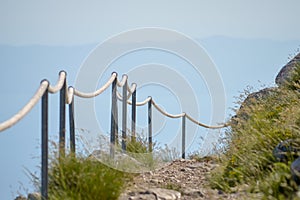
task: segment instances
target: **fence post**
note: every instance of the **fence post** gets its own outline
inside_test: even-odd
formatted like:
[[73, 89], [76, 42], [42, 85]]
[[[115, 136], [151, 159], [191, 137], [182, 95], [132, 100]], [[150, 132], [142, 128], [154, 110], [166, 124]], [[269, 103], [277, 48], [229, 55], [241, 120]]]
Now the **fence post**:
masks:
[[185, 113], [182, 117], [182, 158], [185, 159], [185, 148], [186, 132], [186, 116]]
[[41, 141], [42, 145], [41, 152], [42, 156], [41, 161], [42, 162], [41, 165], [41, 194], [43, 199], [48, 199], [48, 87], [42, 97], [41, 107], [42, 111], [41, 115]]
[[[65, 119], [66, 121], [66, 80], [65, 78], [63, 86], [60, 91], [60, 113], [59, 138], [59, 157], [65, 157], [65, 140], [66, 124]], [[66, 73], [63, 71], [59, 72], [62, 73]]]
[[[122, 104], [122, 150], [125, 151], [126, 151], [126, 141], [127, 135], [126, 137], [127, 121], [127, 80], [126, 80], [124, 85], [123, 86], [123, 92], [122, 97], [123, 95]], [[127, 76], [126, 74], [125, 76]]]
[[135, 90], [132, 94], [132, 118], [131, 129], [132, 135], [131, 139], [132, 141], [136, 141], [136, 88]]
[[117, 103], [117, 75], [116, 77], [112, 84], [112, 88], [111, 105], [111, 126], [110, 141], [111, 145], [110, 146], [110, 155], [113, 159], [114, 155], [114, 150], [116, 142], [117, 137], [116, 136], [118, 129], [118, 124], [117, 126], [118, 120]]
[[150, 99], [148, 103], [148, 132], [149, 148], [149, 152], [152, 152], [153, 148], [152, 137], [152, 99], [150, 96]]
[[74, 157], [75, 155], [76, 150], [75, 147], [76, 149], [75, 142], [75, 131], [74, 114], [74, 97], [73, 95], [71, 103], [69, 105], [69, 120], [70, 136], [70, 145], [71, 153], [72, 153]]

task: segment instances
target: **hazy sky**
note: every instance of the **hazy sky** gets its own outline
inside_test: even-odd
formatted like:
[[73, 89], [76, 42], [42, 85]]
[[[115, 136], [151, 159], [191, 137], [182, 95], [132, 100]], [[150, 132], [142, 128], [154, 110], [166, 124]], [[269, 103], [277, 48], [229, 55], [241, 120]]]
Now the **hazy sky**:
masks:
[[262, 38], [278, 40], [284, 40], [299, 39], [300, 35], [300, 27], [298, 26], [300, 1], [296, 0], [289, 0], [285, 1], [277, 0], [246, 0], [248, 1], [235, 0], [219, 1], [215, 0], [205, 1], [201, 0], [187, 1], [172, 0], [170, 1], [142, 1], [138, 0], [126, 1], [77, 1], [70, 0], [64, 1], [42, 1], [32, 0], [22, 1], [10, 0], [8, 1], [1, 1], [0, 12], [0, 43], [5, 44], [37, 44], [60, 45], [68, 45], [92, 43], [98, 42], [122, 31], [139, 27], [160, 27], [174, 29], [195, 38], [201, 38], [216, 35], [244, 38]]
[[[60, 1], [56, 0], [48, 1], [28, 0], [24, 1], [10, 0], [5, 1], [0, 0], [0, 91], [1, 95], [0, 104], [0, 123], [15, 114], [32, 96], [36, 90], [41, 79], [48, 78], [53, 84], [56, 80], [59, 70], [63, 69], [67, 71], [69, 83], [73, 84], [79, 69], [84, 60], [97, 45], [112, 36], [133, 29], [148, 27], [159, 27], [178, 31], [194, 39], [203, 46], [214, 62], [222, 77], [226, 91], [228, 107], [233, 105], [234, 100], [233, 96], [238, 96], [240, 91], [248, 85], [257, 85], [259, 79], [262, 84], [273, 84], [275, 75], [287, 61], [290, 54], [294, 54], [300, 44], [299, 10], [300, 6], [300, 0], [220, 0], [160, 1], [156, 0], [148, 1], [134, 0], [110, 1], [98, 0], [86, 1], [72, 0]], [[24, 192], [19, 186], [23, 184], [26, 190], [34, 191], [24, 172], [24, 167], [39, 174], [40, 157], [40, 105], [37, 105], [26, 117], [13, 127], [0, 133], [0, 200], [12, 199], [18, 191]], [[154, 61], [179, 67], [185, 66], [177, 58], [173, 58], [169, 55], [152, 52], [151, 55], [134, 54], [119, 60], [116, 64], [129, 66], [146, 64]], [[58, 95], [51, 95], [50, 131], [51, 137], [57, 138], [57, 127]], [[209, 121], [206, 117], [209, 113], [202, 113], [202, 120]], [[165, 104], [170, 110], [173, 104]], [[168, 112], [175, 113], [179, 110], [175, 109]]]

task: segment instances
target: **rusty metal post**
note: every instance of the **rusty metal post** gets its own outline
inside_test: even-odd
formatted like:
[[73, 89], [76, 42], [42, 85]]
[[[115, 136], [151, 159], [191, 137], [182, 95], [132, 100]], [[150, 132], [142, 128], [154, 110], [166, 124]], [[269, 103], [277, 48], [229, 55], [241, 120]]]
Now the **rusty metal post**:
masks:
[[43, 95], [42, 97], [41, 104], [42, 113], [41, 114], [41, 146], [42, 144], [41, 153], [41, 194], [43, 199], [48, 199], [48, 88]]
[[[64, 84], [61, 90], [60, 91], [60, 108], [59, 112], [60, 112], [59, 136], [59, 157], [65, 157], [65, 141], [66, 123], [66, 78], [64, 81]], [[65, 71], [61, 71], [60, 73], [64, 72]]]
[[185, 143], [186, 137], [186, 115], [185, 115], [183, 116], [182, 117], [182, 158], [185, 159], [185, 149], [186, 147], [185, 148], [186, 141]]
[[75, 141], [75, 131], [74, 114], [74, 96], [72, 97], [72, 101], [69, 105], [69, 121], [70, 137], [70, 147], [71, 153], [72, 153], [74, 157], [75, 155], [76, 150]]
[[122, 93], [123, 91], [122, 98], [123, 96], [122, 103], [122, 150], [125, 151], [126, 151], [126, 141], [127, 137], [126, 133], [127, 127], [127, 79], [125, 83], [123, 86], [123, 90]]
[[114, 150], [116, 143], [116, 139], [117, 139], [116, 135], [118, 134], [118, 124], [117, 126], [118, 121], [117, 104], [117, 75], [116, 77], [112, 84], [112, 88], [111, 105], [111, 126], [110, 141], [111, 145], [110, 146], [110, 155], [113, 159], [114, 155]]
[[149, 148], [149, 152], [152, 152], [153, 150], [152, 135], [152, 98], [151, 98], [148, 103], [148, 134]]
[[131, 129], [132, 134], [131, 139], [132, 141], [136, 141], [136, 89], [132, 94], [132, 114]]

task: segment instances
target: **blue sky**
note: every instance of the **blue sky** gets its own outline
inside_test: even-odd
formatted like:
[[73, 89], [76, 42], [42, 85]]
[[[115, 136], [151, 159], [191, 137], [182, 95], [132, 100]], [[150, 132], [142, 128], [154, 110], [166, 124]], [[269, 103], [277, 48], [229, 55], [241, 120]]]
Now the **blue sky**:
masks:
[[[133, 29], [147, 27], [159, 27], [178, 31], [192, 38], [204, 48], [215, 64], [223, 80], [227, 98], [226, 107], [234, 107], [235, 96], [248, 85], [258, 88], [263, 84], [273, 85], [275, 76], [283, 65], [297, 52], [300, 44], [300, 29], [298, 25], [300, 2], [296, 0], [280, 1], [208, 1], [189, 1], [189, 3], [181, 1], [153, 1], [149, 2], [135, 1], [90, 1], [86, 3], [79, 1], [51, 1], [45, 2], [28, 0], [30, 1], [0, 1], [0, 66], [3, 71], [0, 75], [1, 109], [0, 122], [6, 120], [18, 111], [31, 97], [43, 78], [48, 78], [52, 84], [56, 81], [58, 72], [62, 69], [67, 71], [69, 84], [74, 85], [78, 71], [91, 51], [100, 43], [116, 34]], [[34, 190], [24, 172], [24, 167], [39, 175], [40, 153], [40, 103], [24, 119], [15, 126], [5, 131], [0, 133], [0, 157], [1, 161], [0, 174], [0, 199], [12, 199], [18, 191], [23, 192], [22, 185], [30, 191]], [[125, 57], [112, 64], [112, 68], [121, 65], [127, 66], [153, 62], [159, 62], [170, 65], [184, 66], [179, 59], [166, 54], [149, 51]], [[52, 107], [50, 115], [50, 135], [55, 141], [58, 131], [56, 123], [58, 95], [52, 95], [50, 101]], [[158, 90], [145, 87], [140, 94], [140, 100], [150, 91], [169, 112], [174, 113], [179, 112], [178, 107], [164, 104], [169, 101], [161, 95]], [[209, 124], [210, 109], [199, 103], [199, 109], [204, 112], [199, 119]], [[172, 132], [171, 126], [178, 126], [178, 122], [167, 122], [164, 132]], [[103, 132], [107, 132], [106, 127], [105, 116], [99, 115], [99, 119], [104, 120]], [[98, 103], [96, 107], [100, 109], [107, 104]], [[209, 98], [205, 94], [202, 101], [209, 102]], [[184, 74], [181, 67], [176, 69]], [[199, 134], [206, 132], [200, 128]], [[225, 111], [230, 114], [230, 108]], [[120, 70], [125, 72], [128, 68]], [[142, 128], [144, 122], [140, 121]]]

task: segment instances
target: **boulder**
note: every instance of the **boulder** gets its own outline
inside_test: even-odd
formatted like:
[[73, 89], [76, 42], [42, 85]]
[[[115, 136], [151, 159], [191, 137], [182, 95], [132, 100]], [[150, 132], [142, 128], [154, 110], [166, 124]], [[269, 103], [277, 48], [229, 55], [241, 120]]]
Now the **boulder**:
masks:
[[293, 180], [299, 185], [300, 185], [300, 157], [299, 157], [292, 163], [290, 168]]
[[159, 188], [152, 188], [143, 190], [136, 191], [132, 191], [123, 196], [119, 197], [119, 200], [123, 200], [127, 199], [134, 200], [174, 200], [181, 199], [181, 193], [177, 191], [167, 189]]
[[257, 91], [259, 92], [254, 92], [248, 95], [246, 99], [244, 101], [241, 106], [241, 108], [247, 106], [249, 106], [255, 102], [258, 102], [266, 99], [272, 95], [276, 94], [276, 91], [279, 89], [275, 87], [270, 87], [272, 88], [265, 88], [261, 90]]
[[295, 71], [300, 64], [300, 53], [299, 53], [289, 62], [281, 69], [276, 77], [275, 82], [278, 86], [285, 86], [292, 81], [293, 73], [294, 75]]
[[40, 193], [34, 192], [36, 193], [32, 193], [28, 194], [28, 200], [42, 200], [41, 195]]
[[279, 143], [274, 149], [273, 152], [273, 154], [277, 161], [282, 162], [287, 162], [288, 160], [292, 160], [297, 159], [300, 153], [300, 140], [298, 139], [289, 139]]
[[[257, 92], [252, 93], [248, 95], [241, 105], [236, 115], [232, 117], [231, 122], [235, 125], [241, 120], [247, 120], [249, 117], [247, 110], [247, 108], [248, 108], [255, 103], [258, 103], [263, 100], [271, 96], [272, 95], [276, 95], [277, 90], [278, 92], [278, 87], [273, 87], [269, 88], [266, 88], [261, 90]], [[280, 87], [285, 86], [291, 82], [294, 74], [295, 74], [297, 68], [298, 69], [300, 74], [300, 53], [299, 53], [289, 62], [282, 68], [276, 77], [275, 81], [278, 86]]]
[[21, 195], [20, 195], [16, 197], [15, 200], [27, 200], [27, 198]]
[[247, 109], [248, 109], [253, 105], [256, 103], [260, 103], [259, 102], [264, 100], [273, 95], [275, 95], [278, 90], [278, 88], [276, 87], [273, 87], [269, 88], [265, 88], [257, 92], [254, 92], [248, 95], [241, 105], [235, 116], [233, 116], [231, 120], [233, 124], [237, 124], [239, 120], [247, 120], [249, 117]]

